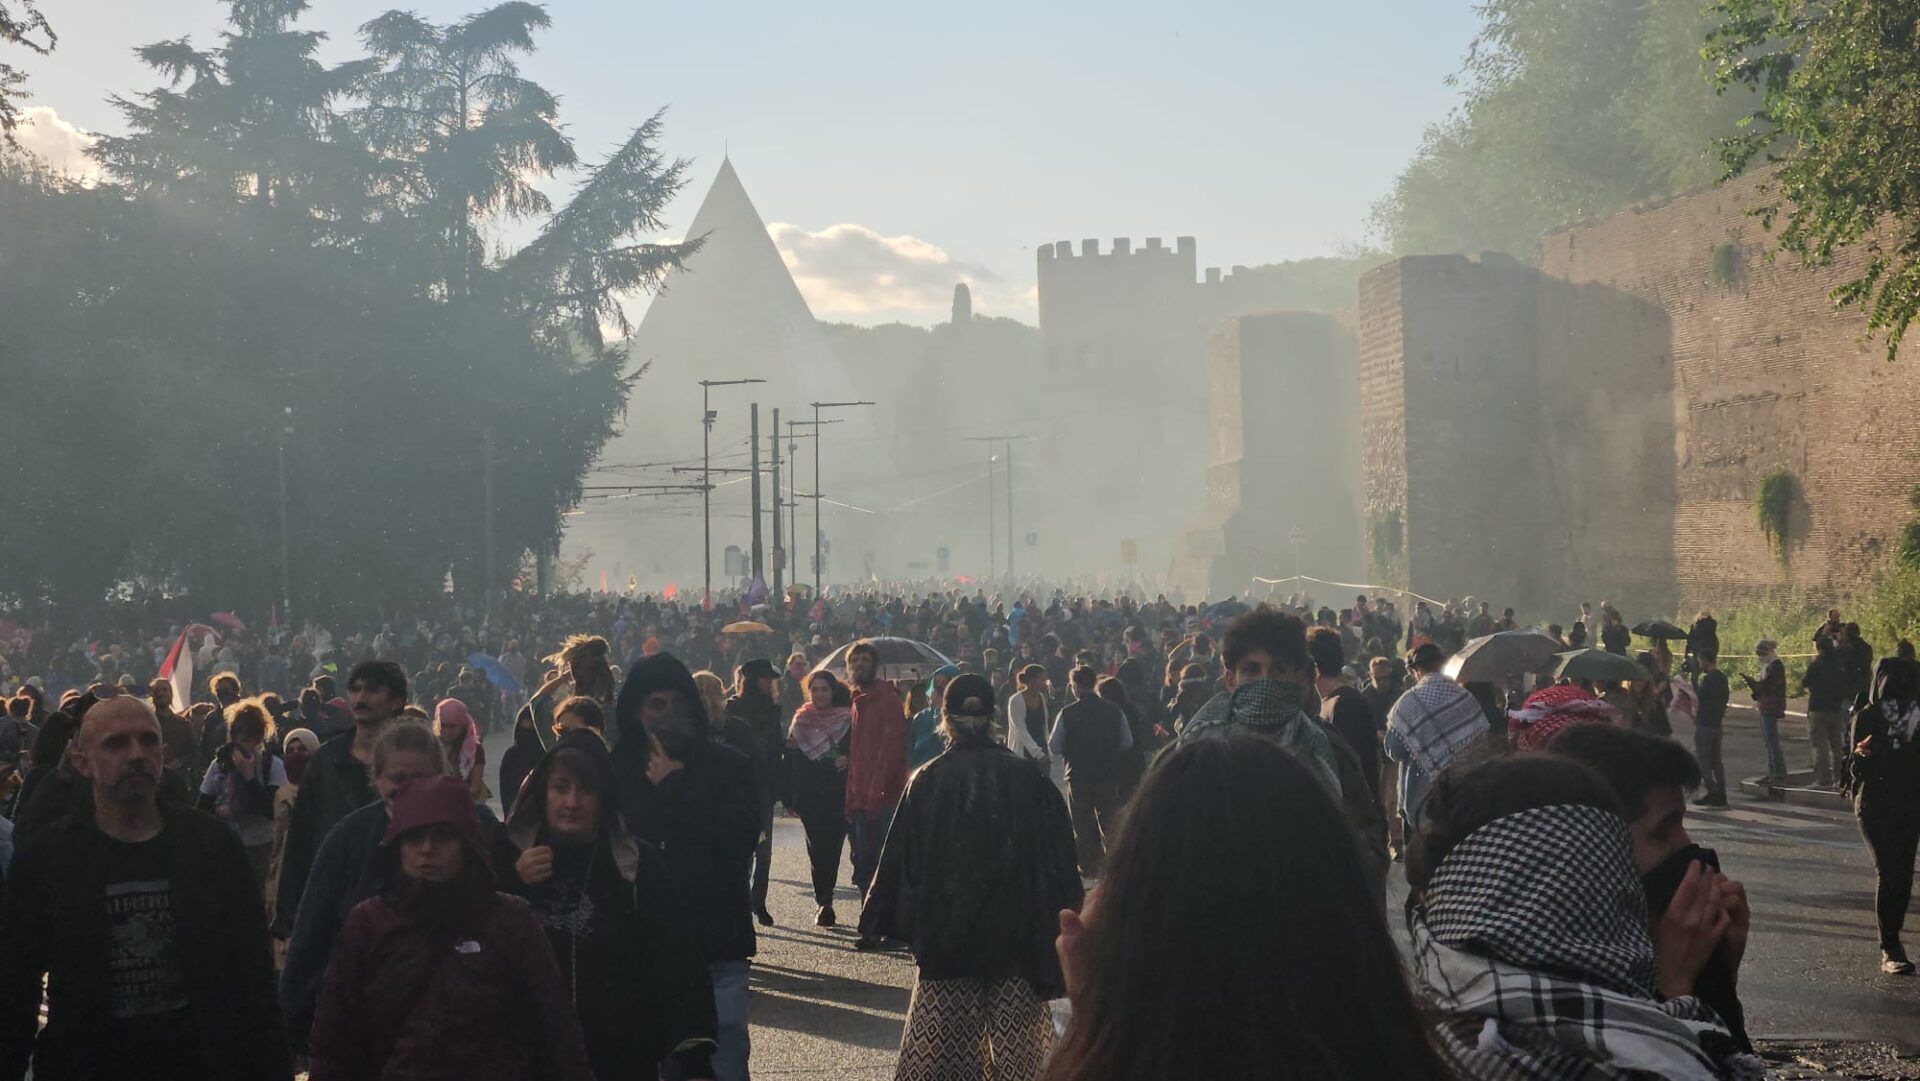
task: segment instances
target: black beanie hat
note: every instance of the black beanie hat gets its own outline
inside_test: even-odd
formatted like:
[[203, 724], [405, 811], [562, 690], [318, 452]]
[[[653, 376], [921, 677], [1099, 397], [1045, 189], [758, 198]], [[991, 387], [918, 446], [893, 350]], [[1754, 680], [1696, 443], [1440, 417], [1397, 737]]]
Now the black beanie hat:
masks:
[[989, 681], [982, 675], [975, 673], [965, 673], [954, 678], [947, 686], [943, 703], [943, 711], [948, 715], [964, 717], [992, 717], [995, 707], [995, 693]]

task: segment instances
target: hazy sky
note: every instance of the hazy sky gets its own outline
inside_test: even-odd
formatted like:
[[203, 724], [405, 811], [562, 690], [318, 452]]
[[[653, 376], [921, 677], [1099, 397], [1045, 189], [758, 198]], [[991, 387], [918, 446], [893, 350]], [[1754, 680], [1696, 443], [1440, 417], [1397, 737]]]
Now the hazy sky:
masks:
[[[726, 149], [820, 317], [855, 322], [943, 322], [953, 280], [973, 278], [978, 312], [1032, 319], [1033, 245], [1060, 239], [1196, 235], [1202, 265], [1254, 264], [1331, 253], [1365, 238], [1365, 212], [1455, 96], [1442, 80], [1457, 67], [1475, 27], [1471, 0], [1266, 0], [1262, 2], [948, 3], [816, 1], [809, 3], [550, 0], [554, 24], [522, 71], [562, 97], [562, 116], [585, 158], [596, 158], [654, 109], [669, 105], [666, 150], [692, 160], [692, 184], [668, 218], [683, 228]], [[155, 81], [130, 54], [134, 45], [185, 35], [212, 45], [225, 8], [212, 0], [59, 0], [42, 4], [62, 38], [52, 57], [9, 52], [30, 73], [29, 100], [82, 129], [118, 129], [107, 93], [139, 91]], [[330, 58], [355, 56], [354, 29], [394, 0], [315, 0], [303, 26], [331, 33]], [[416, 0], [411, 8], [443, 22], [486, 7], [486, 0]], [[38, 146], [60, 145], [52, 116], [39, 111]]]

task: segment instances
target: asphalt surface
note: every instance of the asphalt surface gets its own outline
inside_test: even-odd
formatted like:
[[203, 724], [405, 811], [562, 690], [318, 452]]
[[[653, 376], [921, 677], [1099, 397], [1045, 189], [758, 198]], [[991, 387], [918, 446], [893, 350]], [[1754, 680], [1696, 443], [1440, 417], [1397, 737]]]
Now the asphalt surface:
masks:
[[[1777, 1077], [1920, 1077], [1920, 1065], [1906, 1057], [1920, 1052], [1920, 979], [1880, 975], [1872, 911], [1874, 872], [1850, 814], [1770, 802], [1735, 792], [1727, 809], [1691, 808], [1688, 822], [1696, 842], [1718, 850], [1725, 872], [1745, 882], [1753, 911], [1753, 929], [1739, 984], [1751, 1032], [1774, 1052]], [[777, 925], [760, 929], [760, 951], [753, 968], [753, 1070], [765, 1077], [890, 1078], [913, 977], [911, 962], [904, 955], [859, 953], [852, 949], [859, 904], [850, 886], [842, 886], [836, 904], [840, 927], [817, 929], [799, 820], [780, 816], [775, 823], [775, 866], [769, 904]], [[1736, 707], [1728, 720], [1724, 748], [1730, 778], [1757, 776], [1763, 760], [1754, 713]], [[1804, 768], [1809, 760], [1803, 720], [1788, 718], [1786, 748], [1790, 768]], [[1395, 912], [1405, 892], [1397, 869], [1392, 878]], [[506, 748], [505, 735], [489, 740], [491, 762]], [[1908, 946], [1920, 948], [1920, 921], [1915, 922]]]

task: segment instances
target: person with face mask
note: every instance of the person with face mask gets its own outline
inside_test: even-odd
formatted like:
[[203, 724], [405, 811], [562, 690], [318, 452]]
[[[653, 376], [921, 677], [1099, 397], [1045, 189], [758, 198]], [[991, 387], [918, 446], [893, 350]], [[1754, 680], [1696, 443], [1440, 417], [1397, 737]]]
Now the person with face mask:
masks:
[[682, 1081], [711, 1078], [711, 1055], [715, 1045], [714, 1000], [705, 963], [681, 922], [668, 872], [657, 848], [633, 838], [620, 815], [611, 757], [602, 738], [589, 730], [566, 731], [528, 779], [496, 844], [496, 866], [512, 869], [502, 875], [503, 887], [528, 901], [551, 946], [582, 1027], [597, 1081], [622, 1081], [655, 1075], [658, 1062], [669, 1058]]
[[524, 899], [496, 892], [478, 816], [466, 785], [454, 777], [436, 776], [407, 782], [394, 796], [392, 816], [379, 848], [380, 893], [352, 909], [329, 968], [313, 1027], [311, 1081], [360, 1081], [372, 1077], [459, 1077], [477, 1081], [519, 1081], [532, 1075], [562, 1081], [593, 1081], [581, 1028], [547, 939]]
[[[1721, 870], [1717, 853], [1693, 843], [1685, 825], [1688, 792], [1702, 784], [1702, 772], [1694, 757], [1675, 741], [1613, 725], [1588, 723], [1568, 726], [1547, 739], [1545, 751], [1588, 765], [1606, 781], [1620, 801], [1628, 825], [1636, 868], [1647, 897], [1649, 928], [1657, 951], [1674, 933], [1667, 919], [1680, 883], [1695, 864], [1718, 874]], [[1716, 1012], [1743, 1051], [1753, 1050], [1744, 1025], [1744, 1008], [1737, 994], [1737, 979], [1747, 942], [1750, 918], [1743, 884], [1722, 876], [1730, 917], [1724, 939], [1702, 965], [1694, 982], [1694, 995]]]
[[750, 960], [758, 950], [751, 903], [751, 864], [760, 834], [760, 803], [750, 758], [719, 740], [706, 713], [690, 670], [672, 654], [663, 652], [638, 660], [628, 672], [615, 701], [618, 742], [612, 754], [624, 820], [636, 836], [660, 849], [680, 896], [683, 917], [707, 964], [717, 1022], [717, 1045], [711, 1060], [717, 1081], [747, 1081], [749, 1060], [748, 991]]
[[1646, 896], [1637, 869], [1631, 830], [1607, 781], [1583, 764], [1552, 753], [1501, 757], [1439, 776], [1407, 856], [1409, 929], [1415, 985], [1432, 1010], [1434, 1045], [1457, 1076], [1475, 1078], [1655, 1077], [1689, 1081], [1760, 1081], [1764, 1063], [1740, 1049], [1716, 1012], [1697, 995], [1698, 974], [1731, 932], [1743, 900], [1721, 874], [1697, 861], [1689, 863], [1674, 891], [1660, 937], [1649, 934]]

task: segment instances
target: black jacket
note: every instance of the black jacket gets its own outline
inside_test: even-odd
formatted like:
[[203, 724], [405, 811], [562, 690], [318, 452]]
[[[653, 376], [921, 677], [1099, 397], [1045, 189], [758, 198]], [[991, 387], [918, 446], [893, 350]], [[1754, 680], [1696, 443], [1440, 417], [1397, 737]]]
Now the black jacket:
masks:
[[734, 695], [726, 700], [721, 731], [725, 743], [749, 757], [761, 800], [768, 802], [783, 794], [780, 773], [785, 733], [778, 700], [772, 697]]
[[1051, 781], [1003, 746], [971, 739], [957, 744], [919, 770], [910, 780], [885, 843], [859, 924], [862, 935], [908, 941], [924, 978], [1025, 979], [1043, 999], [1059, 996], [1064, 989], [1054, 943], [1061, 909], [1078, 909], [1084, 898], [1065, 801]]
[[552, 947], [584, 1031], [589, 1058], [600, 1081], [654, 1076], [656, 1063], [672, 1056], [682, 1076], [709, 1076], [716, 1029], [715, 1005], [706, 963], [685, 929], [688, 914], [658, 851], [633, 837], [611, 806], [603, 813], [599, 835], [588, 845], [553, 845], [554, 872], [546, 881], [530, 885], [520, 881], [515, 867], [522, 851], [551, 843], [546, 836], [546, 790], [554, 755], [565, 749], [586, 755], [598, 775], [595, 790], [612, 791], [616, 784], [610, 753], [597, 735], [582, 733], [565, 736], [529, 777], [526, 796], [511, 811], [506, 828], [497, 832], [493, 862], [501, 887], [528, 900]]
[[649, 740], [642, 736], [623, 739], [613, 753], [625, 819], [635, 836], [657, 847], [677, 888], [683, 893], [690, 926], [707, 962], [744, 960], [754, 955], [757, 945], [750, 900], [751, 863], [761, 830], [760, 804], [752, 764], [746, 755], [710, 737], [697, 744], [683, 766], [653, 786], [646, 777]]
[[290, 816], [275, 907], [275, 930], [282, 935], [290, 933], [310, 869], [323, 838], [344, 817], [377, 798], [367, 767], [352, 755], [353, 730], [325, 742], [308, 762]]
[[[20, 1081], [31, 1057], [35, 1081], [92, 1080], [110, 1035], [109, 926], [103, 900], [106, 888], [102, 835], [89, 815], [72, 815], [20, 847], [11, 866], [4, 914], [0, 916], [0, 1081]], [[162, 803], [175, 940], [191, 1021], [209, 1067], [207, 1081], [274, 1081], [293, 1077], [279, 1010], [263, 906], [249, 862], [234, 832], [216, 817]], [[42, 974], [48, 975], [49, 1024], [36, 1035]]]

